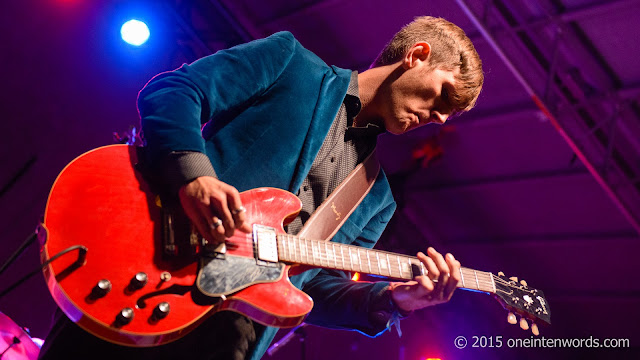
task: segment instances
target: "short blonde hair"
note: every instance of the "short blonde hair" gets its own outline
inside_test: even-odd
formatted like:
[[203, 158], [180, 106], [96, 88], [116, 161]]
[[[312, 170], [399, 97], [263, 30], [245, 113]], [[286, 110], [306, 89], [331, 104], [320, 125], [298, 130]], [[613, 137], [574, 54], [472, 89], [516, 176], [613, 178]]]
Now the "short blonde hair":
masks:
[[385, 47], [371, 66], [375, 67], [389, 65], [401, 61], [409, 49], [418, 42], [427, 42], [431, 45], [430, 64], [433, 68], [439, 68], [447, 70], [452, 70], [459, 68], [459, 72], [456, 78], [456, 89], [451, 96], [451, 100], [457, 112], [464, 112], [473, 108], [480, 93], [484, 79], [481, 60], [471, 41], [459, 27], [445, 19], [427, 16], [418, 17], [401, 29]]

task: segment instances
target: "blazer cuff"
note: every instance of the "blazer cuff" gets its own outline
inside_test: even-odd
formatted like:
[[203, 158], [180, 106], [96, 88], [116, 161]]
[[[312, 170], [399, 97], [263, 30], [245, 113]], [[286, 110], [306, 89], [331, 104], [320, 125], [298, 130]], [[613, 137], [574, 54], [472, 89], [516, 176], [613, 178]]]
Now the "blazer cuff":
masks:
[[388, 285], [380, 291], [377, 295], [373, 297], [369, 306], [369, 320], [376, 329], [384, 328], [389, 329], [393, 326], [395, 326], [400, 337], [402, 333], [400, 327], [400, 320], [405, 318], [412, 314], [412, 311], [408, 312], [401, 310], [395, 303], [392, 298], [392, 292], [391, 287]]
[[184, 185], [201, 176], [209, 176], [217, 178], [215, 171], [208, 156], [199, 152], [194, 152], [182, 151], [180, 152], [172, 152], [168, 154], [163, 163], [161, 169], [161, 175], [164, 181], [175, 194], [183, 185]]

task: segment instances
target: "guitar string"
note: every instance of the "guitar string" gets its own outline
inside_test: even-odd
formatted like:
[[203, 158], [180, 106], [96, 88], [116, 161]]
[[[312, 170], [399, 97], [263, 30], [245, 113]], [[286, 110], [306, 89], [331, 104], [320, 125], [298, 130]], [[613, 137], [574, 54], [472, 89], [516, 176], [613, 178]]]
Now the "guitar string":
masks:
[[[300, 259], [307, 258], [307, 263], [311, 253], [311, 258], [317, 261], [320, 266], [324, 266], [325, 262], [329, 266], [332, 261], [334, 264], [333, 268], [339, 268], [343, 270], [366, 272], [362, 260], [362, 253], [363, 251], [370, 272], [379, 275], [390, 274], [394, 277], [397, 273], [401, 278], [405, 278], [404, 274], [411, 272], [395, 268], [385, 261], [380, 262], [377, 256], [372, 259], [371, 252], [375, 254], [386, 253], [386, 252], [357, 248], [355, 259], [358, 260], [354, 262], [352, 257], [344, 256], [343, 248], [353, 248], [345, 244], [341, 244], [331, 243], [331, 251], [323, 250], [328, 242], [302, 238], [286, 234], [278, 234], [278, 237], [285, 239], [288, 246], [282, 242], [278, 241], [278, 249], [292, 253], [291, 246], [295, 249], [291, 260], [295, 260], [296, 255]], [[462, 278], [470, 276], [475, 279], [476, 275], [478, 280], [476, 285], [481, 284], [480, 288], [485, 288], [493, 289], [495, 283], [511, 288], [533, 293], [533, 289], [525, 289], [519, 284], [504, 279], [491, 273], [467, 268], [461, 268]], [[251, 233], [244, 236], [244, 242], [234, 242], [238, 247], [238, 249], [251, 250], [253, 243], [253, 237]], [[412, 263], [419, 260], [417, 258], [404, 255], [389, 253], [399, 259], [402, 258], [404, 263]], [[388, 271], [374, 271], [375, 268], [382, 268], [379, 264], [386, 264]], [[347, 269], [346, 266], [336, 266], [339, 258], [344, 265], [347, 261], [350, 265]], [[336, 245], [341, 250], [339, 254], [335, 249]], [[313, 250], [315, 242], [316, 251]], [[296, 247], [295, 241], [299, 242]], [[469, 281], [468, 282], [474, 283], [477, 281]], [[304, 248], [304, 251], [298, 250]], [[317, 246], [321, 244], [325, 246]], [[315, 261], [312, 265], [316, 265]]]
[[[315, 258], [316, 257], [319, 263], [334, 263], [334, 268], [339, 257], [341, 261], [344, 260], [343, 248], [339, 244], [331, 243], [332, 250], [327, 252], [323, 252], [323, 246], [316, 246], [320, 251], [316, 253]], [[372, 270], [376, 267], [380, 267], [380, 263], [378, 256], [380, 252], [376, 251], [372, 252], [376, 254], [376, 258], [372, 258], [371, 253], [367, 250], [358, 249], [357, 263], [358, 267], [363, 268], [363, 262], [360, 255], [364, 251], [368, 263], [372, 263], [368, 266]], [[490, 273], [480, 271], [471, 269], [462, 268], [461, 271], [470, 272], [478, 276], [478, 280], [484, 284], [482, 285], [492, 284]], [[408, 260], [412, 263], [420, 261], [416, 258], [398, 255], [393, 255], [402, 258], [405, 264]], [[308, 257], [302, 253], [297, 253], [299, 258]], [[340, 255], [335, 249], [335, 245], [338, 245], [340, 250]], [[382, 274], [390, 272], [380, 270], [376, 272]], [[325, 242], [320, 242], [325, 248], [327, 243]], [[313, 247], [313, 244], [306, 244], [309, 246]], [[353, 263], [349, 269], [354, 268]], [[292, 239], [296, 240], [296, 238], [288, 238]], [[395, 268], [391, 270], [395, 272]], [[317, 242], [316, 245], [320, 245]], [[295, 256], [294, 258], [291, 260], [295, 260]]]
[[[278, 245], [286, 257], [286, 251], [291, 255], [289, 260], [296, 261], [297, 259], [309, 261], [309, 252], [313, 260], [312, 265], [317, 265], [338, 268], [344, 270], [356, 271], [357, 266], [361, 272], [368, 272], [380, 275], [390, 274], [394, 277], [396, 273], [402, 278], [407, 278], [404, 274], [410, 274], [409, 270], [404, 271], [400, 269], [386, 267], [387, 271], [382, 271], [381, 263], [387, 265], [386, 262], [380, 262], [378, 255], [383, 252], [373, 250], [357, 248], [355, 259], [358, 261], [353, 261], [354, 257], [345, 257], [343, 252], [344, 248], [353, 248], [343, 244], [339, 244], [322, 241], [300, 238], [289, 235], [278, 235], [286, 241], [280, 242]], [[480, 285], [478, 289], [483, 289], [494, 290], [494, 285], [491, 278], [491, 273], [465, 268], [461, 268], [461, 272], [466, 272], [468, 278], [471, 273], [474, 279], [477, 277], [476, 285]], [[403, 263], [411, 262], [409, 263], [419, 262], [418, 258], [402, 255], [392, 254], [398, 258], [402, 258]], [[347, 258], [350, 266], [337, 266], [337, 262], [345, 263], [345, 258]], [[362, 253], [364, 253], [366, 265], [362, 258]], [[340, 251], [336, 251], [336, 245]], [[372, 257], [372, 252], [376, 257]], [[375, 268], [380, 268], [376, 272]], [[308, 248], [312, 248], [310, 252]]]
[[[311, 247], [311, 254], [315, 253], [314, 258], [323, 267], [325, 262], [328, 267], [333, 260], [333, 267], [337, 268], [338, 256], [343, 264], [345, 258], [341, 244], [331, 243], [331, 251], [328, 251], [327, 242], [314, 240], [310, 240], [294, 237], [287, 235], [285, 240], [294, 240], [303, 243], [296, 245], [294, 241], [289, 241], [287, 245], [278, 246], [283, 250], [291, 252], [291, 246], [294, 250], [294, 255], [291, 260], [296, 260], [296, 256], [300, 259], [307, 258], [308, 263], [308, 255], [309, 251], [298, 251], [297, 248]], [[491, 290], [495, 287], [491, 279], [491, 273], [470, 269], [462, 268], [461, 272], [467, 272], [467, 277], [472, 273], [474, 278], [478, 276], [477, 285], [480, 285], [479, 289], [487, 289]], [[376, 259], [371, 259], [371, 253], [365, 249], [364, 250], [358, 249], [357, 253], [357, 264], [360, 270], [364, 270], [362, 260], [360, 254], [364, 251], [370, 272], [384, 275], [384, 272], [380, 270], [377, 272], [373, 271], [373, 267], [380, 267], [380, 263], [378, 260], [378, 251], [373, 251], [376, 255]], [[417, 258], [395, 255], [393, 256], [403, 257], [405, 263], [407, 259], [412, 263], [419, 260]], [[340, 267], [345, 270], [355, 270], [351, 257], [349, 269], [346, 266]], [[392, 267], [385, 272], [393, 276], [396, 272]], [[405, 271], [398, 269], [400, 277], [404, 278]], [[340, 250], [340, 254], [334, 249], [337, 244]], [[313, 265], [317, 264], [314, 260]], [[319, 251], [313, 251], [314, 248]], [[326, 246], [318, 246], [321, 244]]]
[[[291, 260], [307, 258], [308, 263], [309, 246], [311, 249], [312, 258], [317, 259], [321, 266], [324, 260], [328, 267], [333, 260], [333, 267], [337, 269], [338, 257], [343, 265], [341, 268], [345, 270], [350, 270], [354, 268], [353, 259], [352, 255], [347, 259], [350, 264], [349, 269], [346, 269], [345, 262], [344, 248], [353, 248], [342, 244], [329, 243], [324, 241], [311, 240], [287, 236], [285, 240], [289, 240], [287, 246], [283, 243], [280, 247], [291, 254]], [[474, 279], [478, 290], [486, 289], [493, 290], [497, 293], [502, 293], [506, 295], [512, 295], [514, 290], [506, 291], [495, 287], [495, 283], [505, 286], [509, 288], [532, 292], [534, 290], [524, 289], [519, 284], [508, 281], [496, 276], [489, 272], [485, 272], [467, 268], [461, 268], [460, 270], [462, 277], [461, 283], [465, 287], [464, 278], [465, 274]], [[363, 251], [367, 261], [369, 272], [376, 273], [382, 275], [379, 256], [380, 252], [357, 248], [356, 253], [357, 263], [362, 270], [363, 262], [361, 256]], [[398, 259], [402, 258], [410, 263], [419, 259], [412, 257], [394, 254]], [[403, 278], [403, 271], [399, 268], [399, 275]], [[388, 274], [391, 274], [396, 271], [389, 268]], [[373, 267], [378, 267], [378, 272], [373, 271]], [[372, 259], [371, 253], [376, 255], [375, 259]], [[340, 252], [336, 251], [336, 244]], [[316, 251], [313, 251], [315, 243]], [[331, 244], [331, 250], [329, 250], [329, 244]]]

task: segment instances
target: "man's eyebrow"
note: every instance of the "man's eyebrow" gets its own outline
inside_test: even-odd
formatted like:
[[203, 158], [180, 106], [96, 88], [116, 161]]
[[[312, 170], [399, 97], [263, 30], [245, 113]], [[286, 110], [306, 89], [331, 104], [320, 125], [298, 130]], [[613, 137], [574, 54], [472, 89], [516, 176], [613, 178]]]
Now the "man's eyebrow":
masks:
[[443, 88], [447, 87], [446, 88], [448, 97], [446, 100], [447, 104], [453, 108], [453, 112], [464, 112], [467, 106], [468, 106], [467, 102], [468, 100], [461, 94], [459, 92], [456, 86], [452, 84], [447, 85], [443, 84]]

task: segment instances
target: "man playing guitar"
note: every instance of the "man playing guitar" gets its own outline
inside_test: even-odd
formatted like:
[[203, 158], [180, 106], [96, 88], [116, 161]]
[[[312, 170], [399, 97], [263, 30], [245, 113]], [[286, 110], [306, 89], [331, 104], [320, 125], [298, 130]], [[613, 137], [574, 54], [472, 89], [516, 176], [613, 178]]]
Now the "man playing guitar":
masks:
[[[146, 147], [144, 162], [163, 191], [175, 197], [190, 220], [209, 245], [230, 243], [234, 234], [253, 231], [240, 192], [264, 186], [286, 190], [297, 195], [302, 203], [302, 212], [286, 227], [287, 234], [296, 235], [314, 211], [358, 164], [374, 150], [377, 135], [384, 131], [400, 134], [430, 123], [443, 124], [454, 114], [470, 110], [474, 105], [483, 83], [481, 61], [471, 42], [460, 28], [441, 18], [419, 17], [398, 32], [369, 69], [361, 73], [328, 66], [299, 43], [290, 33], [283, 32], [211, 55], [153, 78], [140, 93], [138, 102]], [[291, 277], [291, 282], [311, 296], [315, 304], [305, 322], [334, 328], [353, 329], [374, 336], [413, 311], [448, 301], [461, 280], [460, 263], [450, 254], [443, 255], [431, 248], [417, 255], [427, 273], [405, 282], [353, 283], [345, 271], [313, 269]], [[276, 329], [253, 321], [238, 313], [223, 311], [213, 315], [184, 337], [167, 344], [144, 348], [120, 346], [91, 335], [60, 315], [40, 355], [41, 359], [106, 357], [124, 359], [175, 358], [182, 353], [198, 359], [260, 359], [275, 335]], [[382, 170], [369, 193], [334, 237], [331, 242], [372, 248], [392, 215], [396, 205]]]

